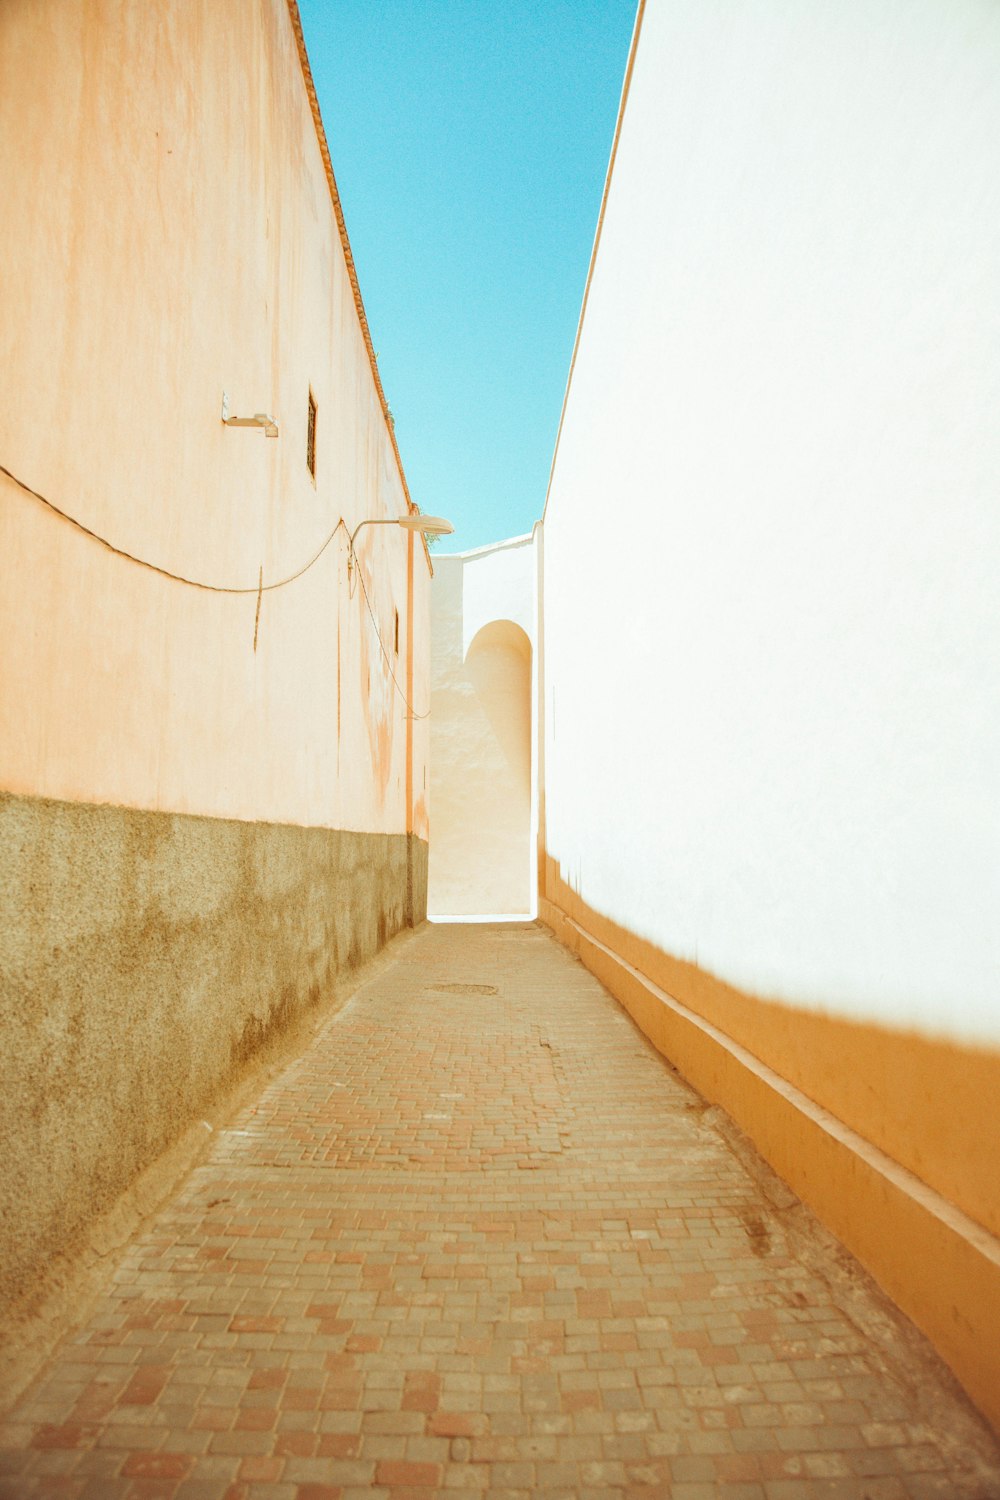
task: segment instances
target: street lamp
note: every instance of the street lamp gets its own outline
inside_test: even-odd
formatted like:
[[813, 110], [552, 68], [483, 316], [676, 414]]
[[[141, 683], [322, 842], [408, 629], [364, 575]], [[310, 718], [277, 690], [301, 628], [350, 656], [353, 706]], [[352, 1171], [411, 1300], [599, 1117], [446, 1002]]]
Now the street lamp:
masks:
[[358, 533], [366, 525], [396, 525], [407, 531], [436, 536], [451, 534], [454, 530], [453, 524], [443, 518], [414, 512], [405, 516], [396, 518], [372, 518], [363, 520], [356, 526], [349, 539], [348, 574], [350, 579], [355, 558], [355, 539]]

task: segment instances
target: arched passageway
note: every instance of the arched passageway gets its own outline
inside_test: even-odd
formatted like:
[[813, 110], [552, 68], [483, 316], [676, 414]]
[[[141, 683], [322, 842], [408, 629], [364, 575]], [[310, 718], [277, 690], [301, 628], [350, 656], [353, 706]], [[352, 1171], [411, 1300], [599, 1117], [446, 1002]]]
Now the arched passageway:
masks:
[[531, 702], [532, 648], [526, 632], [509, 618], [486, 623], [473, 638], [464, 659], [455, 660], [435, 686], [435, 706], [432, 726], [433, 810], [434, 832], [431, 840], [428, 907], [432, 915], [528, 914], [531, 910]]

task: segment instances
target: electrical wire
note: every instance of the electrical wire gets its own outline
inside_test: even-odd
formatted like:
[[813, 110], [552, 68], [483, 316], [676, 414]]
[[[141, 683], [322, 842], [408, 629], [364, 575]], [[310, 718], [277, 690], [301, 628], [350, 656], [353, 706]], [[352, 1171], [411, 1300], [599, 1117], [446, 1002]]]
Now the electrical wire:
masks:
[[312, 568], [323, 554], [341, 527], [348, 528], [342, 516], [314, 555], [304, 565], [285, 577], [268, 583], [259, 582], [246, 587], [224, 586], [190, 578], [134, 555], [114, 544], [62, 509], [46, 497], [26, 484], [1, 463], [0, 471], [22, 490], [110, 552], [173, 581], [205, 591], [233, 595], [258, 595], [282, 588], [296, 581]]
[[394, 686], [405, 704], [411, 718], [417, 720], [423, 720], [429, 717], [430, 710], [417, 714], [399, 684], [392, 667], [392, 663], [382, 638], [378, 625], [367, 591], [359, 564], [357, 564], [357, 576], [381, 651]]
[[[19, 488], [111, 553], [170, 580], [204, 591], [239, 596], [256, 595], [258, 602], [254, 636], [254, 649], [256, 650], [261, 594], [282, 588], [298, 580], [316, 564], [342, 526], [350, 539], [346, 522], [342, 516], [316, 552], [304, 565], [285, 577], [269, 583], [263, 583], [262, 568], [257, 584], [244, 587], [218, 585], [190, 578], [138, 557], [119, 547], [81, 522], [24, 482], [1, 463], [0, 471]], [[357, 575], [380, 649], [395, 688], [413, 719], [422, 720], [429, 717], [430, 710], [422, 714], [417, 714], [395, 676], [362, 575], [360, 564], [356, 563]]]

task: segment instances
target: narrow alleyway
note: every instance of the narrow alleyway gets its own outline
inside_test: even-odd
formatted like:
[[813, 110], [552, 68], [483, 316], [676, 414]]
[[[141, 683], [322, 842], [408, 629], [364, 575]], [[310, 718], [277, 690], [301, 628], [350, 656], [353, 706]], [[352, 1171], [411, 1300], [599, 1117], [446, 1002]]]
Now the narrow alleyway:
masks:
[[775, 1180], [657, 1056], [594, 979], [539, 927], [428, 927], [404, 941], [301, 1057], [231, 1122], [172, 1203], [125, 1254], [101, 1303], [0, 1427], [0, 1496], [116, 1500], [310, 1500], [390, 1496], [666, 1496], [676, 1500], [911, 1500], [1000, 1497], [999, 1451], [938, 1363]]

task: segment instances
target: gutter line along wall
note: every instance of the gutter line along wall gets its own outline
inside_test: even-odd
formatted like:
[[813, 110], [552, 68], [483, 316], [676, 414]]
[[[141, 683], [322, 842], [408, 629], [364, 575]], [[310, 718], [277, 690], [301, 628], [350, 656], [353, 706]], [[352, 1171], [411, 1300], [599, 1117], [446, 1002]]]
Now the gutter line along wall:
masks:
[[[427, 711], [430, 567], [425, 547], [392, 526], [361, 530], [353, 586], [348, 586], [347, 535], [364, 518], [404, 516], [411, 507], [376, 367], [294, 7], [277, 0], [242, 10], [239, 26], [210, 3], [65, 6], [46, 0], [0, 12], [0, 135], [5, 141], [0, 251], [8, 297], [0, 331], [0, 362], [10, 375], [0, 419], [0, 549], [2, 556], [0, 691], [0, 978], [3, 987], [0, 1128], [5, 1154], [0, 1221], [0, 1303], [24, 1301], [53, 1252], [66, 1249], [236, 1076], [261, 1043], [329, 992], [337, 972], [362, 961], [426, 909], [427, 769]], [[223, 391], [233, 416], [273, 415], [280, 437], [222, 425]], [[306, 464], [309, 397], [316, 407], [315, 476]]]
[[1000, 1423], [1000, 1204], [996, 1174], [1000, 1109], [998, 714], [1000, 523], [994, 484], [999, 467], [1000, 195], [991, 142], [1000, 134], [1000, 16], [972, 1], [794, 6], [648, 0], [639, 29], [544, 517], [544, 750], [541, 916], [607, 981], [655, 1041], [709, 1097], [718, 1100], [934, 1341], [994, 1423]]

